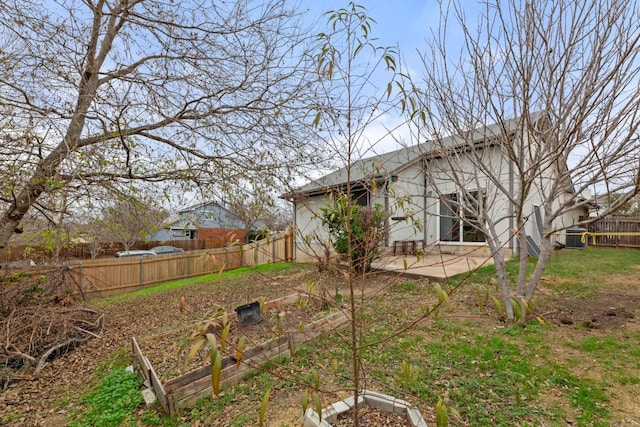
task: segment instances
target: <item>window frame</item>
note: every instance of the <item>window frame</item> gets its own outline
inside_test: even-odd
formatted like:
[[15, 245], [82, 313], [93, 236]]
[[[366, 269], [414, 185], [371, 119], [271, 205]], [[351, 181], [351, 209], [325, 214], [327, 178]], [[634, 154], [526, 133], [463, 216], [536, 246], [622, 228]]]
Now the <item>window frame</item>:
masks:
[[[438, 224], [438, 234], [439, 242], [449, 244], [486, 244], [486, 236], [472, 223], [477, 220], [477, 215], [472, 215], [470, 210], [465, 207], [465, 198], [461, 192], [444, 193], [439, 197], [438, 215], [439, 219]], [[483, 204], [486, 197], [486, 192], [484, 189], [468, 191], [469, 195], [474, 196], [476, 203], [481, 200]]]

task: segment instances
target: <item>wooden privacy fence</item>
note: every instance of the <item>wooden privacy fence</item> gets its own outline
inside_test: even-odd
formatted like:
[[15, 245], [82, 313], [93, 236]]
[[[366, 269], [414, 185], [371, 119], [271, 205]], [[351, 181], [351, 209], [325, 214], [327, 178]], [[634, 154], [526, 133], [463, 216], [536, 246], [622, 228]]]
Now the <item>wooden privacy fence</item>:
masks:
[[640, 248], [640, 218], [622, 217], [608, 217], [597, 221], [589, 225], [587, 234], [588, 244], [597, 246], [612, 247]]
[[229, 246], [221, 248], [153, 256], [148, 256], [90, 260], [70, 263], [69, 267], [75, 274], [77, 280], [87, 296], [105, 296], [128, 292], [164, 282], [239, 268], [282, 261], [291, 261], [293, 257], [293, 237], [291, 233], [285, 233], [250, 244]]
[[[135, 250], [141, 249], [147, 250], [155, 246], [166, 245], [176, 246], [185, 250], [200, 250], [218, 248], [224, 247], [227, 242], [224, 236], [213, 236], [206, 239], [193, 239], [145, 242], [136, 242], [128, 249]], [[12, 262], [24, 260], [34, 260], [37, 262], [43, 262], [52, 258], [51, 250], [40, 246], [20, 245], [15, 246], [10, 246], [0, 253], [0, 264], [6, 264]], [[58, 256], [61, 260], [77, 259], [91, 259], [91, 249], [89, 244], [83, 243], [78, 243], [68, 247], [61, 247]], [[114, 257], [116, 252], [124, 250], [121, 242], [102, 243], [100, 250], [100, 256]]]

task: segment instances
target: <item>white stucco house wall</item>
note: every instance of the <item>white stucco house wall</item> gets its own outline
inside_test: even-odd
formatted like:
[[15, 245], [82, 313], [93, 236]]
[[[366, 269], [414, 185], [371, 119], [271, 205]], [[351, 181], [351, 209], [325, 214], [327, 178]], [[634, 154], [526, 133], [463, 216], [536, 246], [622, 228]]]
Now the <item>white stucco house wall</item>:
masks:
[[[490, 201], [484, 205], [494, 220], [498, 234], [504, 238], [503, 249], [507, 257], [515, 255], [519, 247], [513, 232], [515, 228], [513, 206], [491, 181], [474, 167], [469, 155], [457, 155], [458, 184], [451, 177], [451, 165], [444, 160], [441, 152], [443, 147], [453, 150], [469, 146], [469, 139], [452, 136], [436, 142], [430, 141], [373, 157], [359, 160], [352, 164], [347, 180], [347, 168], [342, 168], [302, 186], [283, 196], [294, 204], [296, 234], [295, 257], [299, 261], [311, 259], [324, 252], [329, 236], [321, 221], [321, 208], [332, 202], [331, 194], [345, 190], [347, 181], [351, 182], [352, 195], [359, 204], [371, 206], [379, 203], [387, 215], [387, 235], [383, 250], [389, 253], [410, 249], [413, 245], [428, 252], [437, 251], [452, 253], [473, 253], [480, 256], [489, 256], [490, 252], [484, 235], [471, 226], [465, 217], [460, 187], [463, 185], [466, 193]], [[513, 191], [517, 190], [512, 163], [499, 143], [486, 143], [500, 133], [496, 125], [470, 131], [476, 152], [491, 169], [488, 173], [498, 176], [503, 187]], [[540, 239], [540, 214], [536, 211], [541, 204], [539, 194], [534, 191], [523, 206], [528, 217], [526, 232], [535, 241]], [[583, 207], [567, 212], [558, 219], [560, 227], [569, 228], [587, 213]], [[546, 168], [550, 177], [541, 177], [537, 185], [545, 186], [553, 179], [554, 167]], [[518, 120], [504, 122], [501, 131], [510, 126], [517, 126]], [[410, 242], [404, 247], [403, 242]]]

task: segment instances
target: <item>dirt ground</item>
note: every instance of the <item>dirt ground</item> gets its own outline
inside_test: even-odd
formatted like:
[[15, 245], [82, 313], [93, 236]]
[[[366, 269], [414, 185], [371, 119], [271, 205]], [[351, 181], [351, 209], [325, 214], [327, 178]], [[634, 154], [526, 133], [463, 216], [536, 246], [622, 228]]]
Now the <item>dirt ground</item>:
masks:
[[[601, 331], [609, 335], [624, 337], [640, 334], [640, 266], [636, 266], [638, 274], [611, 276], [608, 282], [615, 285], [610, 289], [604, 289], [589, 298], [566, 298], [551, 297], [552, 293], [542, 284], [540, 291], [546, 296], [545, 308], [541, 313], [546, 320], [562, 327], [547, 332], [556, 335], [558, 339], [549, 341], [562, 344], [570, 336], [574, 341], [593, 336], [593, 332]], [[628, 391], [619, 391], [613, 390], [611, 403], [618, 418], [617, 425], [629, 427], [640, 427], [640, 400], [637, 395], [630, 395]], [[575, 374], [582, 377], [600, 380], [610, 374], [600, 364], [594, 363], [586, 358], [582, 358], [580, 365], [573, 368]], [[577, 352], [564, 345], [552, 349], [556, 359], [559, 363], [575, 358]], [[571, 425], [575, 420], [570, 416], [567, 421], [567, 425]], [[553, 397], [552, 389], [549, 398]]]
[[[92, 385], [94, 374], [102, 362], [113, 357], [114, 353], [124, 348], [129, 354], [131, 336], [144, 338], [186, 328], [220, 309], [232, 311], [235, 306], [246, 303], [259, 296], [271, 299], [287, 295], [297, 290], [306, 290], [312, 281], [323, 283], [332, 295], [340, 279], [320, 276], [314, 271], [301, 270], [288, 275], [254, 275], [250, 288], [239, 289], [231, 283], [222, 284], [214, 282], [202, 283], [153, 295], [152, 297], [129, 299], [102, 306], [96, 300], [85, 304], [105, 313], [106, 324], [99, 339], [92, 339], [66, 355], [50, 362], [38, 376], [22, 375], [0, 394], [0, 421], [10, 419], [12, 426], [65, 426], [77, 403], [77, 396]], [[639, 314], [640, 300], [640, 270], [637, 275], [612, 278], [612, 282], [622, 283], [626, 286], [604, 291], [589, 298], [578, 299], [553, 297], [553, 293], [542, 283], [539, 289], [540, 298], [546, 301], [539, 314], [548, 321], [561, 326], [555, 333], [588, 334], [590, 329], [620, 330], [624, 333], [640, 332]], [[639, 403], [630, 398], [620, 403], [632, 417], [640, 418]], [[367, 284], [368, 292], [385, 292], [386, 288], [376, 285], [375, 280]], [[568, 357], [565, 350], [558, 350], [558, 357]], [[184, 310], [180, 310], [181, 297], [186, 302]], [[585, 328], [574, 328], [578, 323]], [[284, 419], [290, 415], [280, 414]]]
[[[297, 291], [301, 284], [307, 283], [304, 271], [285, 276], [269, 275], [252, 277], [251, 289], [240, 290], [232, 283], [205, 282], [179, 289], [174, 289], [151, 296], [120, 301], [104, 306], [97, 301], [90, 301], [84, 304], [105, 313], [105, 326], [99, 338], [88, 341], [68, 354], [49, 362], [38, 376], [23, 374], [0, 395], [0, 420], [12, 419], [11, 424], [18, 426], [65, 426], [80, 391], [88, 389], [95, 373], [101, 363], [112, 358], [116, 351], [131, 353], [131, 337], [148, 337], [178, 330], [187, 330], [185, 337], [189, 339], [189, 328], [221, 309], [229, 311], [258, 297], [263, 297], [269, 300]], [[184, 309], [180, 310], [181, 297], [185, 300]]]
[[638, 323], [635, 319], [640, 305], [640, 266], [637, 266], [637, 274], [610, 277], [609, 282], [617, 285], [611, 289], [602, 289], [595, 297], [587, 298], [571, 298], [553, 297], [552, 292], [545, 288], [545, 280], [543, 280], [538, 292], [539, 296], [545, 296], [545, 308], [540, 310], [543, 317], [552, 323], [560, 325], [579, 325], [589, 329], [617, 328], [628, 324], [631, 329], [637, 328]]
[[[227, 351], [236, 348], [241, 337], [245, 337], [245, 350], [281, 336], [288, 332], [295, 332], [300, 331], [302, 325], [307, 325], [321, 316], [329, 313], [323, 310], [320, 300], [308, 300], [304, 299], [294, 303], [283, 304], [279, 306], [265, 308], [261, 314], [261, 322], [254, 324], [239, 325], [237, 316], [233, 313], [218, 313], [207, 322], [189, 325], [184, 328], [174, 329], [151, 335], [136, 337], [142, 352], [149, 360], [160, 378], [165, 381], [208, 363], [208, 346], [204, 345], [197, 347], [196, 342], [200, 340], [204, 341], [207, 334], [213, 334], [220, 343], [224, 324], [230, 325], [225, 339]], [[189, 354], [193, 349], [199, 349], [193, 353]]]

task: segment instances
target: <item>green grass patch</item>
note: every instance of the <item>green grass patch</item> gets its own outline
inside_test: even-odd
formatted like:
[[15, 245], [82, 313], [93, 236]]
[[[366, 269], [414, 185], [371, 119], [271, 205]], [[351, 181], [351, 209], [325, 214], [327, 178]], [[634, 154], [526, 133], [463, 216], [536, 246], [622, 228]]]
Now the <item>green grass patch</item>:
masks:
[[[585, 354], [590, 360], [596, 363], [609, 373], [602, 382], [609, 384], [617, 384], [622, 386], [640, 384], [640, 364], [638, 361], [638, 354], [640, 350], [640, 337], [637, 333], [622, 339], [618, 336], [608, 335], [588, 336], [576, 341], [567, 342], [566, 345], [571, 348]], [[580, 360], [573, 360], [572, 366], [580, 366]]]
[[[575, 426], [599, 426], [616, 425], [615, 398], [611, 390], [621, 394], [624, 387], [635, 388], [640, 382], [640, 334], [627, 331], [596, 329], [587, 332], [576, 325], [556, 326], [535, 321], [507, 326], [497, 320], [494, 311], [476, 306], [473, 286], [489, 284], [495, 275], [495, 266], [484, 266], [465, 280], [471, 284], [451, 296], [455, 310], [449, 313], [443, 306], [438, 314], [416, 323], [397, 335], [390, 335], [424, 313], [425, 307], [433, 307], [438, 297], [426, 281], [390, 278], [389, 294], [370, 294], [356, 316], [364, 343], [359, 361], [366, 376], [363, 386], [395, 394], [428, 409], [443, 397], [452, 410], [450, 425], [495, 426], [565, 426], [569, 418]], [[269, 387], [275, 395], [291, 397], [313, 389], [314, 376], [319, 375], [322, 403], [327, 405], [350, 389], [353, 383], [348, 328], [329, 334], [299, 347], [291, 357], [268, 364], [264, 372], [250, 376], [237, 385], [224, 388], [221, 399], [205, 398], [179, 421], [186, 422], [197, 420], [203, 425], [255, 425], [262, 396]], [[536, 303], [536, 313], [543, 313], [549, 301], [559, 297], [586, 298], [601, 289], [615, 287], [609, 278], [615, 275], [630, 274], [638, 264], [638, 251], [589, 248], [585, 250], [562, 250], [553, 254], [545, 273], [545, 293]], [[248, 268], [161, 285], [133, 294], [142, 298], [169, 289], [202, 281], [220, 280], [225, 286], [236, 286], [240, 289], [250, 288], [256, 273], [291, 273], [308, 267], [282, 263], [256, 268]], [[140, 425], [159, 425], [163, 420], [145, 411], [135, 421]], [[518, 267], [517, 260], [509, 260], [507, 264], [508, 278], [515, 283]], [[105, 366], [105, 379], [113, 370], [113, 366]], [[278, 407], [270, 404], [267, 415]], [[300, 278], [300, 285], [305, 286], [306, 276]], [[131, 418], [124, 417], [125, 425]]]
[[10, 425], [16, 422], [22, 418], [23, 414], [15, 412], [9, 412], [4, 415], [2, 419], [0, 420], [2, 425]]
[[154, 286], [136, 291], [103, 298], [99, 300], [99, 304], [110, 304], [114, 302], [145, 297], [170, 290], [199, 283], [220, 280], [227, 280], [233, 278], [243, 277], [254, 273], [271, 274], [281, 272], [290, 272], [293, 270], [302, 269], [303, 265], [295, 263], [285, 262], [277, 262], [279, 263], [265, 264], [256, 266], [240, 268], [219, 273], [214, 273], [206, 275], [167, 282]]
[[[565, 250], [552, 252], [545, 267], [545, 275], [552, 279], [558, 279], [557, 290], [565, 290], [566, 285], [580, 285], [572, 287], [574, 291], [593, 291], [603, 286], [612, 284], [609, 279], [613, 275], [625, 275], [637, 272], [633, 267], [640, 264], [640, 260], [637, 250], [628, 250], [609, 248], [596, 248], [590, 247], [584, 250]], [[496, 270], [494, 265], [487, 265], [477, 269], [470, 274], [462, 274], [452, 278], [451, 283], [455, 285], [461, 281], [486, 284], [495, 278]], [[506, 261], [507, 276], [510, 284], [517, 280], [519, 268], [519, 260], [514, 258]], [[528, 263], [528, 273], [532, 272], [534, 264]], [[553, 281], [549, 286], [554, 287]]]
[[582, 250], [564, 250], [551, 254], [545, 270], [548, 273], [559, 277], [570, 278], [574, 278], [579, 282], [587, 280], [593, 280], [597, 283], [603, 284], [603, 279], [612, 275], [626, 274], [633, 271], [634, 265], [638, 265], [640, 261], [637, 250], [626, 250], [611, 248], [603, 248], [589, 247], [588, 249]]
[[83, 397], [82, 402], [87, 408], [79, 419], [71, 423], [70, 427], [81, 427], [88, 426], [103, 427], [118, 426], [132, 423], [134, 420], [132, 416], [137, 407], [144, 401], [140, 392], [141, 380], [135, 373], [129, 372], [122, 367], [116, 367], [108, 372], [106, 376], [101, 380], [98, 386]]
[[582, 380], [577, 387], [571, 397], [574, 405], [581, 410], [577, 418], [580, 425], [608, 426], [611, 424], [606, 421], [610, 416], [607, 406], [609, 399], [604, 385], [588, 380]]
[[591, 336], [583, 339], [576, 347], [585, 352], [592, 353], [600, 353], [604, 352], [608, 353], [617, 352], [621, 349], [627, 346], [616, 338], [611, 336]]
[[407, 282], [403, 282], [395, 284], [391, 287], [392, 292], [393, 291], [399, 291], [408, 293], [413, 294], [420, 291], [420, 285], [417, 283], [413, 281], [405, 281]]
[[[555, 388], [560, 386], [566, 399], [580, 414], [579, 425], [588, 425], [608, 417], [608, 397], [605, 384], [601, 384], [574, 376], [564, 369], [550, 364], [548, 350], [544, 345], [544, 330], [535, 327], [529, 328], [516, 326], [472, 335], [447, 335], [448, 339], [432, 342], [403, 336], [395, 345], [383, 351], [372, 351], [367, 354], [370, 364], [376, 366], [380, 364], [393, 365], [396, 373], [391, 387], [400, 387], [423, 400], [435, 403], [442, 396], [447, 396], [450, 403], [471, 426], [503, 426], [522, 425], [522, 421], [536, 422], [532, 414], [552, 422], [562, 422], [561, 413], [554, 408], [540, 408], [535, 402], [541, 397], [551, 378]], [[401, 359], [408, 359], [412, 365], [420, 368], [418, 376], [408, 381], [400, 375]], [[375, 371], [381, 381], [385, 370], [380, 367]], [[401, 355], [394, 358], [388, 355]]]
[[[139, 410], [143, 400], [141, 393], [142, 381], [138, 375], [125, 369], [130, 363], [130, 355], [126, 349], [120, 348], [113, 353], [109, 358], [98, 365], [94, 375], [95, 379], [88, 391], [80, 396], [79, 401], [82, 409], [74, 409], [74, 420], [69, 423], [69, 427], [106, 427], [126, 425], [159, 426], [167, 427], [178, 425], [177, 421], [166, 414], [150, 409]], [[58, 402], [59, 406], [69, 406], [68, 398], [63, 398]]]
[[[443, 395], [460, 416], [461, 425], [485, 426], [542, 425], [565, 425], [567, 417], [573, 418], [578, 426], [610, 425], [612, 417], [609, 388], [612, 382], [621, 386], [637, 384], [631, 353], [640, 347], [637, 337], [631, 333], [623, 339], [605, 335], [593, 335], [571, 345], [577, 352], [575, 358], [559, 363], [553, 349], [565, 344], [552, 333], [558, 327], [536, 321], [505, 327], [489, 323], [487, 317], [468, 320], [463, 316], [459, 319], [449, 316], [443, 309], [437, 319], [431, 318], [424, 324], [417, 325], [390, 340], [384, 339], [406, 319], [418, 314], [424, 299], [414, 299], [416, 289], [411, 282], [398, 282], [389, 296], [369, 299], [359, 318], [366, 326], [365, 343], [380, 342], [363, 348], [362, 360], [371, 381], [382, 389], [401, 390], [421, 402], [430, 402], [433, 406]], [[327, 366], [327, 360], [340, 360], [338, 379], [327, 375], [324, 380], [345, 388], [350, 386], [349, 348], [346, 342], [334, 336], [306, 345], [298, 356], [308, 367]], [[599, 381], [576, 375], [574, 371], [586, 359], [595, 358], [602, 361], [607, 380]], [[606, 373], [620, 366], [622, 371], [613, 376]], [[608, 356], [613, 364], [608, 368], [604, 363]], [[550, 390], [554, 391], [552, 401], [546, 400]], [[618, 353], [613, 359], [610, 353]], [[409, 300], [411, 307], [404, 305]]]

